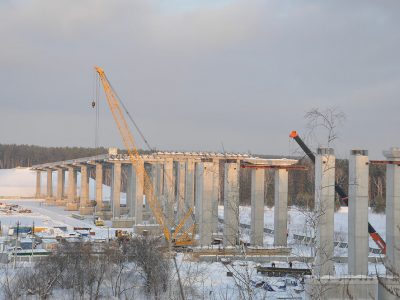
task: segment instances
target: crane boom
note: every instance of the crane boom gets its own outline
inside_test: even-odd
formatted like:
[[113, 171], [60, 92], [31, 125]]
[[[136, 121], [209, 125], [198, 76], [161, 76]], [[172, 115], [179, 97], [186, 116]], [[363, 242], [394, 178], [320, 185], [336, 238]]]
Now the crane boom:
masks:
[[[144, 162], [136, 146], [135, 141], [124, 116], [117, 93], [113, 89], [103, 69], [96, 66], [95, 69], [101, 81], [110, 110], [116, 123], [124, 144], [128, 152], [131, 163], [135, 166], [135, 169], [138, 176], [144, 176], [144, 185], [148, 192], [148, 202], [153, 214], [154, 218], [161, 228], [167, 241], [173, 242], [176, 246], [185, 245], [193, 245], [194, 239], [195, 229], [193, 225], [189, 227], [189, 229], [181, 233], [179, 232], [184, 226], [186, 221], [189, 219], [187, 215], [179, 223], [179, 231], [171, 233], [171, 231], [167, 226], [161, 204], [159, 202], [155, 194], [151, 179], [144, 168]], [[190, 208], [187, 214], [192, 214], [192, 209]]]
[[[368, 222], [368, 231], [371, 237], [377, 245], [382, 251], [383, 254], [387, 253], [386, 252], [386, 244], [382, 237], [376, 231], [372, 225]], [[306, 144], [305, 144], [296, 131], [292, 131], [289, 136], [295, 140], [309, 158], [315, 165], [315, 156], [313, 153]], [[348, 206], [348, 197], [347, 195], [342, 188], [336, 181], [335, 184], [335, 190], [338, 195], [343, 203]]]

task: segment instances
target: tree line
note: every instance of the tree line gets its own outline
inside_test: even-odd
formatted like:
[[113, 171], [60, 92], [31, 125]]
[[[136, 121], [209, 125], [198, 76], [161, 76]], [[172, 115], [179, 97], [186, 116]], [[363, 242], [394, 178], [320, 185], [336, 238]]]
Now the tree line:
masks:
[[30, 167], [34, 165], [39, 164], [57, 161], [61, 161], [83, 157], [93, 156], [107, 153], [107, 149], [103, 147], [97, 148], [73, 147], [47, 147], [31, 145], [1, 144], [0, 145], [0, 169], [6, 169], [18, 167]]

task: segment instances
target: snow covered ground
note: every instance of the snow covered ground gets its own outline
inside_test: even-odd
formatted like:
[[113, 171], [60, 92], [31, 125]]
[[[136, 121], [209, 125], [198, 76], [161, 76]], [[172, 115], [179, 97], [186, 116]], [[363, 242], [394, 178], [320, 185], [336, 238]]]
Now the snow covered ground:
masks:
[[32, 197], [35, 195], [36, 179], [36, 173], [28, 168], [17, 168], [13, 169], [0, 169], [0, 196], [5, 196], [12, 197], [10, 196], [28, 197]]
[[[254, 282], [266, 281], [277, 291], [269, 292], [259, 288], [251, 288], [254, 292], [254, 299], [274, 299], [282, 297], [304, 297], [304, 293], [299, 294], [295, 293], [293, 288], [287, 287], [286, 291], [278, 288], [280, 278], [270, 278], [256, 274], [254, 261], [238, 261], [233, 263], [233, 267], [228, 267], [220, 263], [194, 263], [186, 260], [183, 254], [178, 254], [178, 261], [181, 268], [183, 278], [189, 278], [194, 269], [198, 274], [198, 278], [194, 284], [202, 294], [207, 295], [209, 299], [217, 299], [229, 297], [233, 299], [237, 299], [237, 290], [239, 286], [233, 277], [227, 277], [227, 271], [236, 270], [240, 276], [247, 276]], [[106, 227], [96, 227], [93, 223], [93, 219], [90, 215], [84, 220], [79, 220], [72, 217], [70, 212], [64, 211], [63, 207], [51, 206], [46, 206], [43, 200], [31, 199], [2, 199], [0, 202], [14, 203], [33, 210], [31, 214], [27, 213], [10, 215], [0, 215], [0, 220], [3, 227], [15, 226], [18, 221], [23, 226], [31, 226], [34, 221], [36, 226], [43, 226], [47, 227], [58, 226], [67, 226], [71, 231], [73, 227], [91, 227], [98, 238], [106, 238], [114, 235], [114, 230], [109, 227], [111, 222], [106, 222]], [[28, 169], [14, 169], [12, 170], [0, 170], [0, 196], [32, 196], [35, 192], [36, 174]], [[299, 245], [293, 239], [293, 233], [310, 234], [310, 229], [305, 226], [308, 214], [294, 207], [288, 210], [288, 222], [289, 244], [293, 249], [294, 255], [307, 256], [311, 253], [309, 247]], [[347, 208], [343, 208], [335, 214], [335, 237], [347, 242], [347, 233], [348, 215]], [[385, 239], [385, 215], [369, 212], [369, 220], [381, 236]], [[240, 223], [250, 224], [251, 207], [240, 207]], [[264, 208], [264, 219], [266, 227], [273, 229], [273, 221], [274, 209]], [[385, 271], [383, 265], [370, 263], [369, 268], [370, 274], [382, 273]], [[347, 271], [347, 264], [341, 264], [335, 263], [336, 275], [345, 275]], [[273, 236], [265, 233], [265, 246], [273, 246]], [[335, 256], [347, 256], [347, 249], [335, 249]], [[90, 198], [94, 198], [95, 181], [90, 179]], [[105, 200], [109, 199], [110, 191], [109, 186], [103, 186]], [[306, 267], [301, 262], [295, 262], [293, 267]], [[219, 206], [219, 216], [223, 218], [223, 206]], [[276, 262], [277, 266], [287, 266], [288, 263]], [[242, 230], [245, 238], [249, 235], [248, 230]], [[370, 247], [377, 247], [370, 238]], [[54, 188], [56, 185], [56, 175], [53, 176]], [[42, 179], [42, 183], [46, 181], [45, 174]], [[80, 179], [78, 174], [78, 189], [80, 185]], [[125, 201], [125, 193], [121, 198]], [[42, 191], [46, 190], [43, 184]]]

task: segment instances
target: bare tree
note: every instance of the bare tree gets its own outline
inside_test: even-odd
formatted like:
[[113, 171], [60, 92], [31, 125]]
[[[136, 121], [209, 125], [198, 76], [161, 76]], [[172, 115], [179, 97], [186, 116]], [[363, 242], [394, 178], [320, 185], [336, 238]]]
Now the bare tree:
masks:
[[319, 108], [314, 108], [310, 110], [305, 114], [305, 118], [307, 121], [307, 127], [309, 131], [309, 135], [314, 135], [321, 129], [324, 131], [319, 132], [324, 139], [324, 143], [318, 146], [330, 147], [334, 141], [338, 138], [338, 127], [345, 121], [346, 117], [344, 113], [337, 107], [330, 107], [323, 110]]

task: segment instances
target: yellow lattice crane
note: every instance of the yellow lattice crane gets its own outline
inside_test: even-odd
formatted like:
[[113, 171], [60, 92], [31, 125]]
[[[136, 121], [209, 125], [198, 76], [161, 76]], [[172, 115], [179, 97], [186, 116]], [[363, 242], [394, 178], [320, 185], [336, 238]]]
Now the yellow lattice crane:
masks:
[[[101, 81], [106, 96], [107, 102], [111, 111], [125, 146], [128, 152], [131, 163], [135, 166], [137, 176], [144, 176], [144, 188], [148, 191], [147, 200], [152, 211], [154, 218], [163, 231], [166, 240], [176, 246], [189, 246], [194, 244], [195, 232], [195, 226], [193, 212], [193, 208], [189, 207], [183, 217], [183, 218], [177, 222], [179, 223], [172, 225], [170, 229], [166, 223], [164, 213], [161, 205], [154, 192], [154, 188], [151, 180], [144, 167], [143, 159], [139, 153], [136, 146], [135, 141], [126, 120], [122, 109], [121, 108], [121, 102], [106, 76], [103, 69], [99, 67], [94, 67]], [[192, 224], [188, 224], [191, 220]]]

